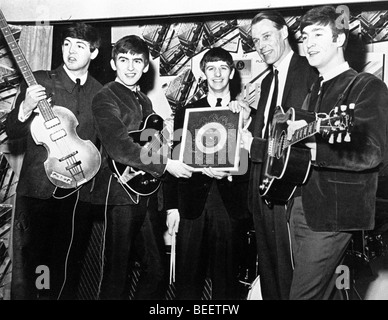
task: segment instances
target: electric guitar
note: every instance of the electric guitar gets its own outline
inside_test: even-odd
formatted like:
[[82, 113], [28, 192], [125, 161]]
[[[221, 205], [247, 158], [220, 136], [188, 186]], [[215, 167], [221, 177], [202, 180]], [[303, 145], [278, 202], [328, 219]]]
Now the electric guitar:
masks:
[[289, 141], [287, 138], [287, 129], [288, 127], [287, 120], [295, 120], [295, 110], [291, 107], [285, 114], [280, 106], [276, 107], [274, 116], [269, 128], [269, 136], [267, 142], [267, 153], [264, 161], [260, 178], [259, 189], [259, 193], [270, 207], [274, 203], [286, 203], [292, 196], [297, 186], [306, 182], [309, 172], [311, 164], [311, 156], [310, 149], [293, 145], [307, 138], [319, 133], [325, 138], [329, 137], [329, 143], [341, 143], [350, 141], [350, 131], [353, 125], [354, 111], [354, 104], [350, 104], [349, 107], [343, 105], [340, 109], [336, 106], [329, 114], [321, 113], [317, 114], [316, 120], [296, 130]]
[[[110, 168], [117, 176], [121, 183], [127, 191], [133, 192], [139, 195], [145, 196], [150, 195], [157, 191], [161, 183], [159, 179], [148, 173], [133, 167], [128, 166], [117, 162], [110, 158], [108, 158], [108, 164]], [[164, 121], [160, 116], [154, 113], [147, 116], [140, 126], [139, 130], [130, 131], [128, 134], [137, 143], [148, 150], [148, 155], [151, 157], [153, 153], [158, 153], [163, 147], [169, 147], [166, 137], [163, 135]]]
[[[101, 159], [99, 151], [91, 141], [79, 139], [75, 129], [78, 125], [78, 121], [75, 116], [69, 109], [59, 106], [51, 106], [47, 100], [41, 100], [38, 104], [39, 114], [34, 117], [30, 128], [32, 136], [36, 144], [44, 146], [48, 152], [48, 156], [44, 164], [45, 171], [48, 178], [54, 185], [60, 188], [68, 189], [77, 188], [93, 178], [99, 169], [101, 164]], [[3, 35], [28, 86], [36, 85], [38, 84], [28, 63], [23, 53], [19, 47], [9, 27], [1, 10], [0, 11], [0, 27]]]

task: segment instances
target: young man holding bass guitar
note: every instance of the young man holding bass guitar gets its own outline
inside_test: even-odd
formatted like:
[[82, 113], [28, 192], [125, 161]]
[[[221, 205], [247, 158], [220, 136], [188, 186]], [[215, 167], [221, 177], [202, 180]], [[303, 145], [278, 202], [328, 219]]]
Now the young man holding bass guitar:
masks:
[[[102, 85], [88, 73], [89, 64], [99, 54], [100, 38], [98, 31], [90, 25], [79, 23], [67, 28], [62, 35], [62, 45], [63, 65], [52, 71], [39, 71], [26, 75], [16, 99], [15, 107], [9, 114], [6, 121], [6, 133], [10, 139], [25, 139], [26, 147], [16, 193], [15, 213], [13, 228], [13, 249], [11, 299], [75, 299], [83, 253], [86, 248], [92, 217], [90, 201], [94, 174], [98, 171], [100, 164], [100, 156], [96, 146], [96, 134], [93, 126], [91, 108], [92, 99]], [[38, 288], [35, 281], [41, 274], [45, 280], [41, 283], [44, 287]], [[36, 78], [36, 84], [30, 80]], [[23, 75], [25, 71], [21, 68]]]

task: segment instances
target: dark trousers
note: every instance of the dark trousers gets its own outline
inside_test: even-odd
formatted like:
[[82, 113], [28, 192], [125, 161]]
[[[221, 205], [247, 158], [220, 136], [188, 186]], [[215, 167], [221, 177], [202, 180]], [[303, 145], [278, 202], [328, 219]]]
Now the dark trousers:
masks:
[[147, 198], [141, 198], [139, 204], [135, 205], [113, 206], [108, 206], [106, 214], [106, 231], [103, 241], [104, 255], [103, 274], [99, 296], [100, 300], [125, 300], [129, 299], [129, 290], [128, 285], [131, 266], [131, 259], [136, 252], [140, 258], [140, 263], [142, 270], [137, 285], [135, 299], [143, 300], [159, 298], [160, 283], [163, 277], [163, 266], [161, 262], [160, 254], [150, 219], [150, 213], [147, 213]]
[[290, 300], [328, 300], [339, 296], [338, 291], [335, 286], [337, 276], [336, 271], [337, 267], [342, 263], [347, 248], [352, 236], [349, 232], [318, 232], [311, 230], [307, 224], [304, 213], [301, 197], [295, 197], [291, 211], [290, 224], [292, 239], [292, 243], [295, 265], [290, 294]]
[[210, 277], [212, 285], [212, 300], [221, 300], [230, 299], [234, 297], [237, 280], [233, 271], [233, 249], [231, 235], [231, 225], [230, 220], [215, 183], [213, 183], [203, 212], [197, 219], [187, 219], [181, 218], [177, 236], [176, 271], [176, 298], [179, 300], [200, 300], [206, 276]]
[[275, 205], [272, 210], [263, 202], [261, 213], [253, 213], [258, 259], [259, 271], [262, 296], [264, 300], [288, 300], [291, 284], [293, 272], [292, 258], [290, 238], [286, 210], [285, 206]]
[[[17, 195], [12, 236], [13, 255], [12, 260], [12, 271], [11, 298], [16, 300], [53, 299], [76, 299], [80, 273], [84, 255], [92, 228], [93, 216], [91, 204], [85, 202], [77, 201], [77, 193], [61, 200], [52, 198], [45, 200], [26, 197]], [[47, 272], [42, 273], [38, 266], [47, 266], [49, 273], [48, 282], [42, 278]], [[36, 279], [41, 283], [49, 283], [49, 288], [36, 286]], [[38, 276], [42, 276], [41, 281], [39, 281]]]

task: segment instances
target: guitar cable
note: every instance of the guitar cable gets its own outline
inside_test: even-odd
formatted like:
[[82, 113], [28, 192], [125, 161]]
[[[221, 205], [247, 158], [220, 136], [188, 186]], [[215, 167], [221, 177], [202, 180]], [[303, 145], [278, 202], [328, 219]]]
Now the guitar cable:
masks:
[[[78, 204], [79, 198], [79, 187], [76, 191], [77, 191], [77, 197], [74, 205], [72, 217], [72, 227], [71, 238], [67, 253], [66, 255], [64, 269], [64, 279], [62, 285], [62, 286], [58, 295], [57, 300], [59, 300], [61, 296], [63, 290], [65, 286], [67, 279], [67, 271], [68, 261], [72, 246], [74, 237], [75, 219], [76, 209]], [[68, 196], [64, 197], [65, 198]], [[61, 198], [56, 198], [59, 199]], [[75, 191], [74, 192], [71, 193], [74, 193]]]
[[129, 192], [128, 192], [120, 178], [116, 173], [113, 173], [114, 176], [120, 184], [124, 190], [128, 195], [132, 201], [136, 204], [138, 204], [140, 200], [140, 197], [137, 193], [136, 196], [136, 201], [132, 196]]
[[[290, 257], [292, 269], [294, 270], [295, 266], [294, 265], [293, 253], [292, 246], [292, 241], [290, 227], [288, 220], [287, 223], [287, 228], [289, 241]], [[285, 211], [287, 212], [289, 208], [288, 207], [286, 203], [285, 207]]]
[[107, 214], [108, 200], [110, 189], [112, 177], [112, 175], [111, 175], [109, 180], [107, 193], [105, 202], [104, 217], [103, 240], [102, 238], [101, 260], [100, 273], [100, 279], [98, 287], [97, 296], [97, 300], [99, 300], [99, 296], [101, 291], [101, 287], [103, 278], [104, 262], [105, 252], [105, 242], [106, 238], [107, 222]]

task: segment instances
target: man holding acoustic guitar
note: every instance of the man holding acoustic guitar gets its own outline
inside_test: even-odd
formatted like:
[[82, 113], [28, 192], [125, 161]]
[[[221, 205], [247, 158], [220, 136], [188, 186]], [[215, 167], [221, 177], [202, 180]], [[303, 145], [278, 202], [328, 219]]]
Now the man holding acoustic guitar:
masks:
[[[279, 12], [270, 10], [258, 13], [252, 20], [252, 38], [259, 56], [267, 63], [271, 70], [261, 82], [261, 93], [253, 124], [250, 129], [242, 132], [243, 146], [250, 152], [251, 168], [248, 195], [249, 207], [253, 215], [255, 230], [262, 297], [266, 300], [288, 300], [293, 271], [291, 247], [289, 239], [289, 233], [287, 205], [291, 195], [283, 199], [263, 197], [262, 181], [273, 181], [266, 176], [264, 169], [267, 152], [267, 140], [274, 107], [281, 106], [286, 111], [291, 107], [300, 108], [308, 91], [318, 76], [315, 70], [310, 67], [306, 59], [292, 50], [288, 28], [285, 20]], [[279, 196], [280, 188], [276, 187], [273, 192], [267, 192]], [[278, 82], [277, 91], [275, 85], [276, 81], [275, 72], [277, 73]]]
[[304, 141], [311, 152], [311, 170], [307, 181], [301, 188], [301, 196], [295, 197], [291, 210], [290, 224], [295, 265], [289, 299], [298, 300], [310, 299], [321, 300], [336, 298], [339, 291], [334, 289], [343, 289], [337, 280], [339, 274], [337, 270], [342, 262], [353, 231], [374, 229], [376, 193], [379, 171], [387, 155], [388, 91], [385, 83], [372, 74], [364, 72], [359, 73], [350, 67], [344, 56], [349, 33], [349, 17], [343, 9], [330, 6], [322, 6], [310, 10], [301, 18], [300, 27], [304, 50], [309, 63], [319, 71], [321, 79], [315, 85], [307, 96], [302, 109], [307, 111], [296, 117], [296, 121], [289, 120], [288, 140], [292, 140], [295, 131], [309, 123], [322, 119], [334, 117], [322, 134], [320, 129], [314, 136]]
[[[21, 51], [12, 39], [9, 44], [25, 80], [21, 85], [15, 102], [15, 106], [6, 119], [6, 133], [10, 139], [25, 139], [26, 147], [16, 193], [15, 213], [13, 228], [13, 253], [11, 299], [75, 299], [83, 254], [86, 247], [92, 224], [91, 215], [91, 192], [93, 184], [93, 178], [99, 169], [101, 160], [99, 152], [95, 146], [96, 140], [96, 133], [93, 125], [91, 107], [92, 99], [102, 85], [88, 73], [89, 64], [99, 54], [100, 38], [98, 31], [90, 25], [79, 23], [67, 28], [62, 35], [62, 45], [63, 65], [52, 71], [39, 71], [32, 73]], [[42, 281], [36, 281], [40, 275]]]

